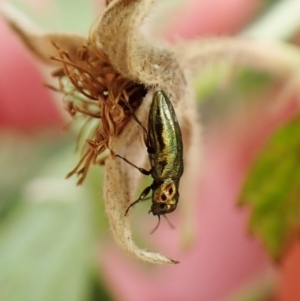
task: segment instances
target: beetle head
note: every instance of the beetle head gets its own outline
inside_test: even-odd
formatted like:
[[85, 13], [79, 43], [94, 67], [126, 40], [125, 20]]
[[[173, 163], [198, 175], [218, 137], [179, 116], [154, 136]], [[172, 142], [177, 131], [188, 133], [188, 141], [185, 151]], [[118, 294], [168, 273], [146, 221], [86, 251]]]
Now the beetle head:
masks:
[[179, 196], [178, 187], [174, 181], [167, 181], [169, 182], [164, 182], [155, 189], [153, 190], [152, 201], [152, 205], [149, 214], [151, 211], [153, 215], [162, 215], [173, 212], [176, 209], [178, 201]]

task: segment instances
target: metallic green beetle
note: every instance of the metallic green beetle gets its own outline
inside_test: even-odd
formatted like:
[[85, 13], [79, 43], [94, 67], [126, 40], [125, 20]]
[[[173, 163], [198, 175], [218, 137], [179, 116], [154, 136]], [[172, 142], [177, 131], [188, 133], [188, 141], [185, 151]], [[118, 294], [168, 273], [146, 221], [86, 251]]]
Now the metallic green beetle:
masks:
[[173, 106], [167, 96], [163, 91], [159, 90], [154, 93], [153, 99], [149, 113], [148, 122], [148, 130], [144, 127], [130, 108], [133, 117], [138, 124], [143, 128], [144, 134], [144, 140], [148, 151], [151, 168], [149, 171], [138, 167], [123, 157], [116, 155], [137, 169], [142, 173], [146, 175], [151, 175], [153, 179], [153, 183], [144, 189], [139, 198], [128, 207], [125, 213], [126, 216], [128, 211], [132, 206], [146, 198], [152, 188], [152, 205], [150, 211], [154, 215], [160, 216], [171, 212], [176, 209], [179, 197], [179, 185], [180, 179], [183, 173], [183, 147], [181, 131]]

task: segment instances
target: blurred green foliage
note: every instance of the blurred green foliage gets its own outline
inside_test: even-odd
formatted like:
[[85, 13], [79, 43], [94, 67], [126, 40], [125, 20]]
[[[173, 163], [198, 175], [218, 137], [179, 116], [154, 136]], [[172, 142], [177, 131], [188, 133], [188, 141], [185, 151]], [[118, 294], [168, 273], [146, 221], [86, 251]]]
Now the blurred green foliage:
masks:
[[[68, 137], [55, 138], [54, 134], [39, 136], [27, 137], [7, 134], [2, 134], [2, 143], [0, 149], [0, 166], [2, 171], [0, 185], [1, 196], [0, 239], [0, 300], [6, 301], [21, 300], [25, 301], [56, 300], [84, 301], [111, 300], [100, 279], [95, 268], [97, 264], [95, 253], [99, 244], [99, 229], [108, 226], [103, 220], [103, 203], [101, 199], [101, 191], [95, 192], [97, 185], [91, 190], [90, 179], [87, 179], [87, 186], [78, 188], [74, 184], [74, 180], [64, 180], [64, 174], [73, 166], [74, 160], [66, 159], [74, 156], [67, 144], [71, 144]], [[101, 180], [101, 168], [97, 174], [96, 179]], [[22, 145], [22, 152], [17, 146]]]
[[87, 35], [90, 27], [92, 23], [98, 15], [98, 11], [101, 6], [101, 1], [97, 2], [90, 0], [73, 2], [72, 0], [52, 0], [47, 3], [41, 1], [39, 5], [30, 5], [22, 0], [10, 0], [10, 2], [23, 12], [42, 28], [48, 31], [63, 31], [79, 33]]
[[201, 120], [203, 124], [208, 125], [213, 122], [219, 121], [226, 118], [231, 114], [238, 112], [240, 108], [244, 110], [248, 106], [256, 103], [261, 100], [262, 96], [270, 87], [270, 85], [274, 83], [274, 77], [270, 74], [266, 72], [260, 71], [245, 67], [234, 70], [232, 64], [228, 62], [224, 62], [212, 67], [208, 66], [206, 69], [201, 71], [201, 75], [196, 80], [196, 92], [200, 102]]
[[292, 241], [297, 237], [300, 229], [300, 207], [299, 203], [300, 181], [300, 118], [297, 118], [288, 124], [277, 130], [267, 143], [255, 162], [247, 178], [246, 184], [241, 196], [241, 203], [249, 205], [252, 210], [250, 225], [250, 230], [261, 238], [271, 256], [276, 260], [280, 259], [284, 252]]

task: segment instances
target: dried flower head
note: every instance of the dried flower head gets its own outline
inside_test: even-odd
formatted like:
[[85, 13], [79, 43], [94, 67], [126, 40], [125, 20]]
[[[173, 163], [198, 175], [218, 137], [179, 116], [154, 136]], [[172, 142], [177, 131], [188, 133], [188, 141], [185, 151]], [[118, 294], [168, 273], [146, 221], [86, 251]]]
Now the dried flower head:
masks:
[[77, 54], [74, 58], [70, 57], [67, 51], [62, 49], [57, 45], [53, 43], [58, 52], [58, 56], [49, 58], [55, 61], [61, 63], [62, 67], [53, 72], [53, 76], [57, 77], [59, 81], [59, 88], [53, 88], [64, 94], [64, 98], [68, 112], [74, 117], [79, 115], [85, 119], [81, 134], [84, 134], [85, 129], [91, 121], [98, 118], [98, 123], [92, 131], [88, 131], [85, 145], [82, 157], [77, 165], [67, 176], [68, 177], [76, 173], [79, 177], [78, 184], [81, 184], [86, 177], [90, 164], [98, 164], [102, 162], [101, 154], [109, 147], [109, 142], [112, 137], [117, 137], [127, 123], [131, 115], [128, 107], [128, 103], [134, 110], [138, 107], [146, 93], [146, 88], [142, 85], [125, 78], [114, 70], [107, 57], [101, 49], [95, 48], [93, 44], [89, 42], [77, 49]]
[[[80, 162], [67, 176], [75, 174], [79, 176], [78, 184], [82, 183], [91, 164], [102, 164], [105, 159], [105, 172], [104, 195], [107, 214], [115, 240], [128, 252], [145, 261], [160, 264], [178, 262], [163, 255], [139, 249], [133, 241], [128, 217], [124, 215], [126, 209], [133, 200], [141, 174], [123, 161], [111, 155], [104, 156], [104, 151], [110, 149], [138, 165], [143, 167], [147, 161], [147, 153], [142, 140], [142, 131], [132, 118], [126, 103], [129, 103], [142, 123], [146, 124], [150, 104], [155, 90], [162, 89], [169, 97], [174, 106], [183, 135], [185, 172], [180, 187], [182, 202], [195, 199], [192, 192], [195, 182], [195, 177], [200, 167], [200, 131], [197, 119], [197, 109], [192, 87], [192, 78], [205, 64], [214, 63], [219, 60], [231, 61], [235, 64], [246, 65], [271, 72], [281, 77], [288, 77], [294, 70], [293, 62], [299, 62], [299, 54], [287, 46], [266, 44], [245, 39], [224, 38], [203, 40], [180, 44], [172, 47], [161, 42], [149, 41], [140, 31], [141, 24], [156, 1], [152, 0], [106, 0], [106, 7], [93, 26], [87, 39], [81, 36], [55, 33], [45, 34], [34, 28], [28, 21], [16, 14], [12, 7], [7, 4], [1, 6], [2, 15], [10, 26], [21, 38], [29, 49], [40, 58], [56, 68], [52, 75], [58, 79], [58, 87], [51, 87], [62, 93], [68, 111], [72, 117], [83, 119], [83, 126], [80, 135], [85, 141]], [[193, 208], [190, 203], [184, 208]], [[271, 46], [273, 51], [269, 52]]]

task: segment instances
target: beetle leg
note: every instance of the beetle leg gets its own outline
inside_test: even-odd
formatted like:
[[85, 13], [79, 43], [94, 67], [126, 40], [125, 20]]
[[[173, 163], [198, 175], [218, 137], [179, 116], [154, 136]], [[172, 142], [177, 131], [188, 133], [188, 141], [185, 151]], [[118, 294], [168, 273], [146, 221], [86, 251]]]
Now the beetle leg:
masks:
[[145, 198], [149, 193], [152, 188], [152, 185], [151, 185], [147, 187], [146, 187], [141, 194], [137, 200], [130, 204], [128, 208], [127, 208], [125, 212], [125, 216], [127, 216], [129, 209], [133, 206], [139, 202], [145, 200], [149, 198]]
[[127, 163], [133, 167], [139, 170], [142, 174], [146, 175], [150, 175], [152, 171], [152, 169], [148, 170], [145, 169], [137, 166], [124, 157], [121, 156], [117, 154], [114, 155], [122, 159]]

